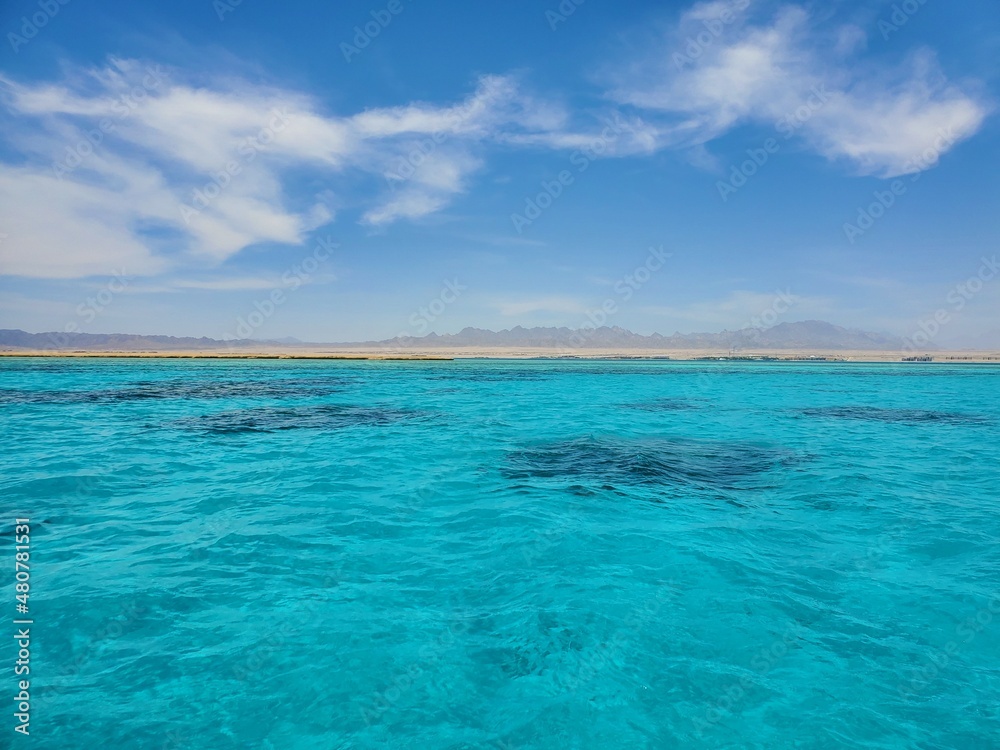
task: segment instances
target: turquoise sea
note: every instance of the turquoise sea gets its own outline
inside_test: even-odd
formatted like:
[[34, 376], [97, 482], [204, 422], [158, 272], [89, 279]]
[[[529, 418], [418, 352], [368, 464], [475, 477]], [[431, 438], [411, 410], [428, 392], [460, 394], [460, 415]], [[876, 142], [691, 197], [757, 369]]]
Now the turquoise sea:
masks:
[[[15, 516], [31, 518], [31, 737], [13, 733], [15, 643], [4, 636], [2, 747], [86, 750], [101, 748], [325, 749], [842, 748], [993, 749], [1000, 741], [1000, 368], [970, 365], [620, 361], [494, 361], [406, 362], [27, 359], [0, 359], [3, 524], [12, 533]], [[6, 533], [2, 620], [14, 631], [13, 542]]]

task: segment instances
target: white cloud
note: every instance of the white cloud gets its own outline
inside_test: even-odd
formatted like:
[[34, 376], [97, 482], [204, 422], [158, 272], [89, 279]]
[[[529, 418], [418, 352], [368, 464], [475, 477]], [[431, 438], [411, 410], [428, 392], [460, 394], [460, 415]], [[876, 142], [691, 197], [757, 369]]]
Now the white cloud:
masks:
[[365, 213], [363, 217], [363, 222], [374, 225], [388, 224], [401, 218], [413, 219], [421, 217], [439, 210], [448, 202], [444, 197], [431, 195], [416, 189], [408, 189], [401, 192], [398, 197], [392, 199], [380, 206]]
[[[945, 80], [932, 54], [920, 51], [896, 71], [848, 61], [864, 47], [863, 33], [853, 26], [821, 34], [807, 11], [791, 5], [760, 23], [738, 10], [726, 24], [714, 22], [723, 10], [747, 6], [747, 0], [718, 0], [693, 6], [656, 50], [617, 72], [609, 94], [620, 109], [584, 120], [553, 99], [541, 100], [525, 92], [513, 76], [482, 76], [466, 98], [442, 105], [421, 102], [333, 115], [305, 93], [233, 79], [195, 84], [182, 72], [114, 58], [103, 68], [68, 72], [63, 80], [28, 84], [0, 76], [0, 98], [5, 102], [10, 159], [0, 172], [0, 273], [46, 279], [104, 275], [123, 266], [134, 275], [213, 268], [256, 243], [298, 244], [347, 205], [359, 209], [362, 223], [375, 226], [420, 218], [441, 210], [469, 189], [490, 145], [585, 152], [592, 158], [649, 154], [661, 148], [682, 148], [695, 163], [714, 163], [704, 144], [745, 123], [775, 124], [823, 96], [794, 131], [796, 138], [829, 159], [846, 161], [859, 173], [891, 176], [924, 169], [982, 125], [988, 105]], [[711, 24], [717, 31], [692, 60], [680, 63], [672, 57]], [[291, 189], [307, 183], [303, 175], [328, 182], [336, 176], [339, 192], [310, 197]]]
[[925, 170], [950, 148], [978, 131], [987, 113], [988, 105], [946, 81], [931, 53], [923, 49], [896, 70], [879, 69], [850, 57], [863, 47], [863, 32], [855, 26], [841, 27], [831, 34], [821, 33], [805, 9], [787, 5], [763, 23], [753, 24], [745, 0], [734, 2], [699, 3], [687, 12], [660, 46], [631, 65], [613, 72], [611, 98], [642, 113], [657, 129], [658, 147], [681, 147], [704, 144], [745, 123], [773, 124], [781, 135], [794, 135], [830, 160], [845, 160], [861, 173], [889, 177]]
[[173, 288], [220, 291], [267, 290], [292, 285], [280, 279], [259, 277], [238, 277], [234, 278], [211, 279], [205, 280], [185, 279], [174, 282]]
[[524, 95], [513, 77], [484, 76], [466, 99], [447, 107], [418, 103], [339, 116], [326, 114], [305, 94], [231, 80], [209, 87], [186, 84], [180, 72], [113, 58], [106, 67], [73, 75], [65, 82], [28, 85], [0, 77], [0, 90], [18, 124], [11, 142], [22, 151], [18, 166], [0, 165], [0, 230], [9, 236], [0, 247], [0, 273], [50, 278], [101, 275], [122, 264], [138, 276], [181, 267], [211, 267], [258, 243], [301, 244], [306, 233], [333, 219], [336, 196], [322, 195], [311, 203], [291, 199], [286, 188], [292, 170], [338, 175], [383, 186], [358, 191], [369, 204], [361, 220], [372, 225], [417, 218], [439, 210], [468, 188], [469, 178], [483, 163], [477, 152], [488, 141], [501, 141], [500, 134], [526, 134], [563, 125], [567, 116], [561, 108]]
[[116, 270], [138, 275], [154, 274], [164, 269], [166, 264], [137, 234], [134, 223], [143, 218], [152, 219], [173, 207], [168, 196], [153, 189], [144, 198], [145, 209], [138, 214], [132, 205], [124, 204], [120, 191], [59, 180], [46, 174], [23, 168], [7, 168], [0, 172], [0, 226], [7, 236], [0, 244], [0, 272], [10, 275], [68, 278], [95, 275], [107, 275]]

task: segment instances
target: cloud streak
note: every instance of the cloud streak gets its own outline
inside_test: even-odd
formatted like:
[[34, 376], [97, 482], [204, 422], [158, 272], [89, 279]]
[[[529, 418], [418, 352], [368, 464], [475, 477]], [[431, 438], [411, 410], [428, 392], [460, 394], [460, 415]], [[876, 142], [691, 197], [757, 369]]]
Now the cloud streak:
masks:
[[[4, 165], [0, 174], [0, 201], [8, 214], [0, 217], [9, 241], [0, 246], [0, 261], [6, 274], [51, 278], [71, 278], [107, 273], [111, 266], [127, 266], [132, 274], [150, 275], [174, 268], [215, 266], [258, 243], [300, 244], [307, 233], [332, 220], [336, 193], [305, 202], [289, 197], [288, 182], [292, 173], [344, 178], [369, 203], [361, 222], [376, 225], [419, 218], [440, 210], [468, 188], [469, 178], [483, 164], [479, 151], [502, 134], [531, 134], [564, 125], [566, 113], [523, 93], [514, 77], [483, 76], [470, 95], [457, 104], [442, 106], [418, 103], [339, 116], [326, 113], [306, 94], [230, 80], [213, 88], [186, 83], [180, 71], [170, 71], [163, 86], [149, 87], [149, 66], [132, 60], [111, 60], [107, 66], [59, 83], [25, 84], [0, 78], [0, 92], [21, 131], [33, 134], [15, 141], [23, 157], [19, 165]], [[421, 157], [404, 184], [388, 178], [418, 151]], [[122, 97], [135, 97], [125, 118], [120, 115]], [[76, 154], [69, 169], [64, 162], [64, 151]], [[433, 136], [434, 147], [427, 153], [425, 142]]]
[[657, 132], [658, 148], [701, 146], [745, 124], [776, 124], [806, 106], [817, 89], [828, 92], [825, 105], [802, 122], [797, 135], [806, 146], [830, 160], [849, 164], [855, 173], [888, 177], [922, 171], [937, 161], [923, 156], [946, 141], [950, 147], [978, 132], [990, 106], [947, 81], [931, 51], [919, 50], [900, 66], [887, 70], [852, 58], [865, 34], [855, 26], [840, 27], [833, 35], [820, 32], [809, 13], [799, 6], [785, 6], [755, 23], [744, 0], [699, 3], [687, 11], [654, 49], [609, 73], [611, 99], [643, 116]]

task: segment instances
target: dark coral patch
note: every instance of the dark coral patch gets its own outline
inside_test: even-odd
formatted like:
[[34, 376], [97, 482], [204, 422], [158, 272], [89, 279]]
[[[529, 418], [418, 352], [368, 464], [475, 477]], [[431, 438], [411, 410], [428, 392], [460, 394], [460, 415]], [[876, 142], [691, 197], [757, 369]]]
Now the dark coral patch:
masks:
[[555, 478], [600, 485], [685, 485], [721, 489], [736, 489], [746, 486], [757, 477], [790, 463], [793, 458], [789, 452], [747, 444], [673, 439], [660, 439], [637, 441], [583, 438], [552, 443], [511, 453], [503, 471], [508, 479]]

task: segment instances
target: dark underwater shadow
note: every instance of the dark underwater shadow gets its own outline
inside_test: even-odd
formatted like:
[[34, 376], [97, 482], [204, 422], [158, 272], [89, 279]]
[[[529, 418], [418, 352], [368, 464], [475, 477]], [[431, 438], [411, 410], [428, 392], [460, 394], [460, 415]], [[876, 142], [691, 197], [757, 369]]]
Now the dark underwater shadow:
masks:
[[510, 453], [501, 471], [506, 480], [517, 482], [532, 479], [565, 479], [576, 495], [586, 487], [606, 489], [621, 486], [644, 487], [685, 487], [718, 490], [732, 490], [755, 487], [766, 474], [797, 462], [796, 456], [788, 451], [750, 444], [667, 438], [636, 440], [607, 439], [588, 437], [550, 443]]
[[52, 390], [0, 389], [0, 404], [98, 404], [175, 399], [274, 398], [311, 397], [329, 395], [344, 390], [347, 381], [337, 378], [316, 378], [302, 379], [289, 379], [190, 381], [186, 380], [150, 381], [129, 384], [119, 388], [80, 390]]
[[956, 425], [987, 424], [993, 422], [989, 418], [976, 415], [920, 409], [858, 406], [832, 406], [799, 409], [796, 413], [804, 417], [840, 419], [886, 423], [909, 424], [943, 424]]
[[430, 419], [431, 413], [416, 410], [333, 404], [286, 407], [263, 407], [229, 411], [183, 418], [169, 423], [171, 427], [211, 434], [255, 433], [302, 429], [324, 430], [339, 429], [361, 426], [383, 426]]

